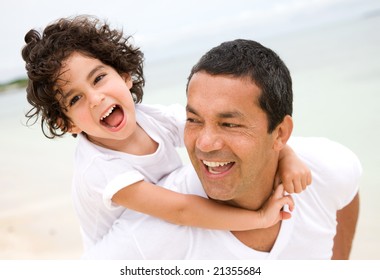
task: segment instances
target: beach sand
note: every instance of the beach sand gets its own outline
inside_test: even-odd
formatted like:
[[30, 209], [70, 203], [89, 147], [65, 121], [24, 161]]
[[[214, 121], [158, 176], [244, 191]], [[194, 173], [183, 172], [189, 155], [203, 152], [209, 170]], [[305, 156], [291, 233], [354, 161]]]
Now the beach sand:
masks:
[[[63, 139], [55, 141], [45, 139], [37, 126], [31, 130], [21, 124], [26, 121], [21, 116], [2, 112], [0, 126], [3, 130], [2, 136], [0, 140], [1, 150], [0, 164], [1, 168], [0, 181], [0, 259], [75, 259], [80, 257], [81, 251], [81, 242], [79, 234], [78, 223], [75, 217], [71, 201], [70, 191], [72, 172], [72, 157], [75, 142], [70, 139]], [[1, 104], [2, 108], [11, 105], [19, 107], [25, 103], [18, 99], [25, 95], [13, 92], [5, 93], [11, 95], [15, 93], [15, 98], [0, 98], [0, 100], [15, 100], [15, 104]]]

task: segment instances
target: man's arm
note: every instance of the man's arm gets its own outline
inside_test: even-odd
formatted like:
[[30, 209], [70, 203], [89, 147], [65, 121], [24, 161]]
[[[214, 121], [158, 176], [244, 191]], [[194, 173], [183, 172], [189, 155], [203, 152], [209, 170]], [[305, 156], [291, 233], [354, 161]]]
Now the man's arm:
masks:
[[332, 260], [345, 260], [349, 259], [350, 254], [357, 223], [359, 210], [359, 194], [356, 194], [353, 200], [346, 206], [342, 209], [337, 212], [337, 231], [336, 235], [334, 239], [333, 253]]

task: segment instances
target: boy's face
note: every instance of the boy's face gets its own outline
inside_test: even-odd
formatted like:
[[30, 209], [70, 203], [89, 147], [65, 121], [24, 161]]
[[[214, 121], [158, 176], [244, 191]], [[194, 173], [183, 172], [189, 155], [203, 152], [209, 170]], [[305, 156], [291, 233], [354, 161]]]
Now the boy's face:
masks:
[[66, 115], [70, 118], [72, 124], [70, 132], [75, 133], [85, 132], [90, 140], [102, 146], [116, 150], [119, 150], [118, 146], [124, 143], [126, 139], [134, 135], [136, 128], [135, 107], [130, 90], [132, 86], [132, 81], [128, 75], [122, 76], [115, 71], [115, 69], [103, 63], [97, 59], [85, 56], [77, 52], [75, 52], [64, 61], [59, 78], [61, 82], [57, 85], [63, 93], [64, 97], [61, 105], [65, 108]]

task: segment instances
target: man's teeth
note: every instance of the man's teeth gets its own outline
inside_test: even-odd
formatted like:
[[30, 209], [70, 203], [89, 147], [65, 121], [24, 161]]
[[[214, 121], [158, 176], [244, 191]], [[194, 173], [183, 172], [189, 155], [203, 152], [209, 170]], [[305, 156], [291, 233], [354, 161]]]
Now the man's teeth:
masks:
[[116, 105], [115, 105], [109, 109], [100, 119], [102, 121], [103, 120], [111, 114], [116, 107]]
[[211, 162], [203, 160], [203, 162], [206, 166], [211, 167], [217, 167], [226, 165], [232, 162]]

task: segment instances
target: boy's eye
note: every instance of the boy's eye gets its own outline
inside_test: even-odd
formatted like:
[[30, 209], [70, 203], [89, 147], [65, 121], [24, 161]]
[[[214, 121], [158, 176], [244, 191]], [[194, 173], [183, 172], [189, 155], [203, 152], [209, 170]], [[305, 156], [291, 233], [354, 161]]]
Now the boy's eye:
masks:
[[94, 84], [96, 84], [100, 81], [105, 77], [105, 74], [100, 75], [96, 76], [95, 81], [94, 79]]
[[79, 96], [74, 96], [70, 101], [69, 103], [70, 107], [74, 105], [81, 97]]

